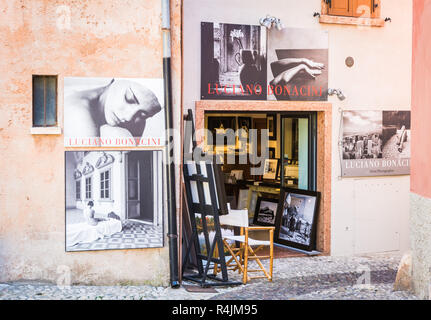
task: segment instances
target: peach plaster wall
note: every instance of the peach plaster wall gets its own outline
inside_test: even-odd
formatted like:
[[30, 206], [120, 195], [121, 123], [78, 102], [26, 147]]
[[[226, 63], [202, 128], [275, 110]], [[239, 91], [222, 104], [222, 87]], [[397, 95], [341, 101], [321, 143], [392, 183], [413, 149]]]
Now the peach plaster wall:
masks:
[[331, 228], [331, 166], [332, 160], [331, 156], [332, 144], [332, 104], [328, 102], [306, 102], [250, 101], [199, 101], [195, 105], [196, 131], [197, 135], [196, 138], [198, 144], [202, 144], [204, 137], [197, 131], [204, 129], [204, 117], [205, 111], [236, 111], [234, 112], [248, 111], [252, 112], [261, 111], [269, 112], [274, 111], [313, 111], [317, 112], [317, 191], [321, 192], [321, 201], [319, 211], [319, 217], [317, 227], [317, 240], [316, 249], [326, 254], [330, 254]]
[[410, 219], [412, 258], [412, 267], [413, 291], [421, 298], [431, 298], [431, 179], [431, 166], [429, 162], [431, 155], [430, 128], [429, 124], [431, 120], [431, 55], [431, 0], [414, 0], [413, 5], [413, 48], [412, 71], [412, 148], [411, 171]]
[[[167, 240], [163, 249], [120, 250], [65, 253], [64, 170], [64, 156], [63, 135], [31, 135], [32, 117], [32, 74], [58, 75], [58, 126], [63, 127], [63, 80], [65, 76], [162, 78], [161, 0], [64, 1], [52, 0], [0, 0], [0, 107], [2, 114], [0, 118], [0, 148], [2, 152], [0, 170], [0, 281], [24, 279], [40, 279], [56, 281], [58, 267], [63, 265], [70, 268], [73, 283], [98, 284], [138, 283], [167, 284], [169, 279], [169, 260]], [[179, 128], [181, 121], [181, 0], [171, 0], [172, 33], [172, 58], [173, 94], [175, 127]], [[165, 214], [165, 231], [168, 224]], [[177, 184], [179, 178], [177, 167]]]

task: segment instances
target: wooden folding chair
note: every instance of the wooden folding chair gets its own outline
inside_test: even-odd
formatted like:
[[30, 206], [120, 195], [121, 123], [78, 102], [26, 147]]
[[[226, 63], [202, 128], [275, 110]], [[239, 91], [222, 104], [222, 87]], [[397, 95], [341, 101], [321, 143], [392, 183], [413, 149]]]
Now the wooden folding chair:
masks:
[[[229, 208], [229, 215], [220, 216], [220, 224], [230, 226], [240, 227], [240, 235], [222, 235], [223, 243], [225, 247], [231, 254], [231, 258], [226, 262], [226, 266], [231, 270], [237, 270], [241, 273], [243, 273], [243, 283], [246, 284], [248, 280], [259, 278], [266, 278], [270, 281], [272, 281], [273, 275], [273, 241], [274, 227], [253, 226], [249, 226], [248, 214], [248, 210], [233, 210]], [[268, 231], [269, 236], [268, 240], [261, 240], [250, 238], [250, 232], [260, 230]], [[266, 246], [270, 246], [270, 251], [269, 255], [259, 256], [256, 253]], [[257, 269], [249, 269], [249, 260], [255, 260], [259, 268]], [[267, 271], [261, 261], [261, 259], [269, 259], [269, 271]], [[252, 272], [263, 272], [264, 276], [257, 276], [251, 277], [247, 274]], [[240, 246], [236, 247], [236, 242], [240, 242]], [[229, 243], [230, 240], [234, 243]], [[251, 247], [258, 247], [254, 249]]]

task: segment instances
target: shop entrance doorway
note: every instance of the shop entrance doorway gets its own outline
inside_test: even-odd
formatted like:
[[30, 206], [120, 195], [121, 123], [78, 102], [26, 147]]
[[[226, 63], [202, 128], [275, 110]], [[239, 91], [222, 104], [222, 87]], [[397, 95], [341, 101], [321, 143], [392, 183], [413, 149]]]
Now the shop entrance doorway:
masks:
[[287, 113], [281, 114], [281, 130], [280, 153], [280, 174], [281, 185], [289, 187], [312, 191], [316, 191], [316, 144], [317, 138], [316, 113], [310, 112], [296, 113]]
[[[204, 127], [208, 130], [205, 138], [204, 148], [207, 153], [216, 153], [223, 161], [222, 167], [227, 199], [233, 209], [248, 209], [250, 223], [258, 225], [264, 221], [264, 225], [275, 226], [278, 204], [281, 194], [281, 188], [285, 187], [312, 191], [316, 191], [317, 181], [316, 167], [317, 131], [317, 112], [299, 111], [292, 112], [284, 111], [275, 112], [251, 111], [232, 112], [234, 111], [220, 112], [214, 111], [204, 113]], [[276, 244], [275, 251], [275, 257], [282, 257], [297, 256], [303, 254]], [[253, 159], [253, 155], [261, 160], [257, 164]], [[265, 129], [268, 133], [268, 137], [261, 136]], [[234, 138], [228, 135], [233, 132], [237, 133]], [[248, 137], [246, 141], [244, 146], [244, 137]], [[227, 135], [222, 140], [221, 135]]]

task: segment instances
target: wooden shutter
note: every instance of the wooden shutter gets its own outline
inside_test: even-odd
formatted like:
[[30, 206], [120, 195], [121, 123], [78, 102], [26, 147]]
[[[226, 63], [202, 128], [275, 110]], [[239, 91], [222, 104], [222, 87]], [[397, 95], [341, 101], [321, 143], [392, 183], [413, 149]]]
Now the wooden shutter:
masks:
[[355, 17], [368, 18], [372, 17], [373, 11], [373, 6], [375, 1], [371, 0], [351, 0], [352, 2], [352, 6], [353, 16]]
[[348, 16], [352, 16], [353, 14], [351, 2], [353, 0], [331, 0], [328, 4], [328, 13], [329, 15]]

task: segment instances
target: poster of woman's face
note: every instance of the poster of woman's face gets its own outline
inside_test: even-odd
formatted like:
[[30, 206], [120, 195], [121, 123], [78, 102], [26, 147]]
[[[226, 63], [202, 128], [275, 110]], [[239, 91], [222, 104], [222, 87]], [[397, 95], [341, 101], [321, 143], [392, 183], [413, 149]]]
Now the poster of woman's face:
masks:
[[164, 145], [165, 132], [163, 79], [102, 78], [65, 77], [64, 82], [64, 124], [65, 146], [73, 147], [88, 146], [142, 146], [159, 147]]

